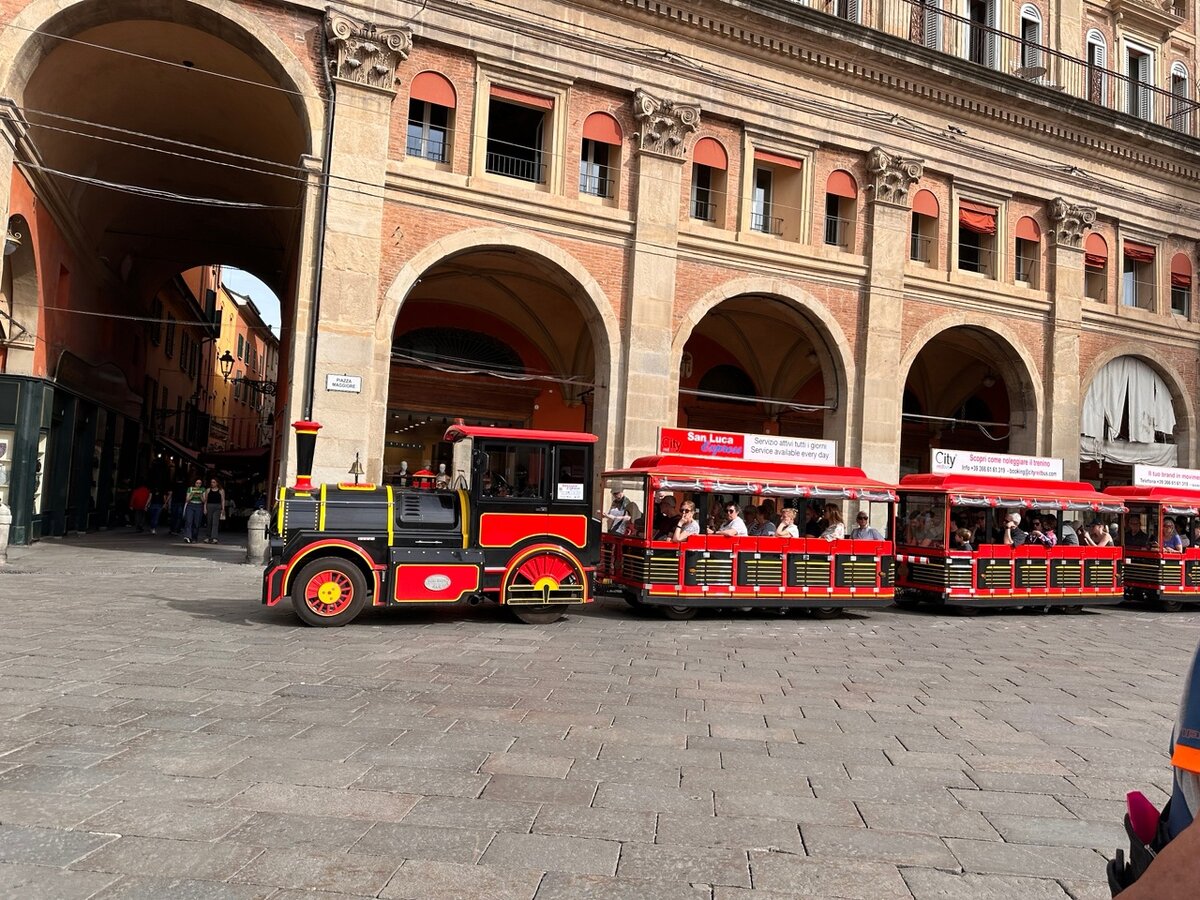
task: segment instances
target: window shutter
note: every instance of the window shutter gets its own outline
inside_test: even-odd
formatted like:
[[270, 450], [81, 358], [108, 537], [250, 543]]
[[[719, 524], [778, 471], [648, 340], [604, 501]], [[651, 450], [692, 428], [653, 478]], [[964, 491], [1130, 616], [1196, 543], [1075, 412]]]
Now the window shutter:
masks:
[[846, 9], [846, 16], [848, 20], [856, 23], [860, 21], [859, 12], [860, 14], [859, 4], [859, 0], [847, 0]]
[[933, 49], [939, 49], [938, 31], [939, 32], [938, 0], [922, 0], [923, 10], [923, 33], [922, 40], [925, 47]]
[[986, 9], [986, 25], [990, 30], [985, 33], [986, 47], [986, 65], [992, 69], [997, 69], [997, 43], [995, 30], [997, 26], [997, 7], [996, 0], [989, 0]]
[[1137, 58], [1138, 104], [1138, 116], [1148, 121], [1152, 119], [1152, 99], [1151, 92], [1148, 88], [1151, 83], [1150, 70], [1150, 63], [1151, 59], [1149, 55], [1143, 55]]

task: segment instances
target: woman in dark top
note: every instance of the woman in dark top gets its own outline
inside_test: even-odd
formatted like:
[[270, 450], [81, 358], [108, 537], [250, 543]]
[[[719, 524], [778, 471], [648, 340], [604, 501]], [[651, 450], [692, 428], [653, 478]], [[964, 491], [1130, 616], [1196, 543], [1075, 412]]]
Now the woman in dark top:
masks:
[[208, 535], [204, 542], [214, 544], [218, 543], [219, 523], [225, 514], [225, 493], [216, 478], [212, 478], [206, 493], [205, 501]]

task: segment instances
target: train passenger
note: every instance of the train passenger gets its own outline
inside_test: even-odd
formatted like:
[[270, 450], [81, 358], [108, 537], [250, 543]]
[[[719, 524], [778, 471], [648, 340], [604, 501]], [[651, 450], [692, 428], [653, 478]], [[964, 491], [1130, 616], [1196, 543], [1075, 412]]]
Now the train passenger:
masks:
[[1104, 547], [1113, 545], [1113, 540], [1111, 535], [1103, 522], [1097, 519], [1092, 522], [1087, 528], [1084, 534], [1084, 543], [1088, 546]]
[[1137, 548], [1145, 548], [1149, 546], [1151, 541], [1150, 536], [1142, 528], [1141, 516], [1137, 514], [1130, 514], [1127, 518], [1127, 527], [1124, 535], [1123, 546]]
[[806, 521], [803, 529], [805, 537], [820, 537], [826, 528], [826, 524], [821, 517], [819, 509], [810, 504], [806, 505]]
[[709, 527], [709, 533], [725, 536], [736, 537], [744, 537], [748, 535], [748, 530], [740, 514], [739, 507], [732, 501], [724, 507], [725, 515], [725, 520], [719, 528]]
[[654, 540], [666, 540], [671, 538], [682, 516], [676, 514], [676, 501], [674, 495], [668, 494], [659, 499], [658, 510], [654, 517], [653, 524]]
[[1002, 544], [1012, 546], [1020, 546], [1025, 544], [1028, 539], [1028, 533], [1021, 528], [1021, 517], [1019, 513], [1014, 512], [1007, 514], [1004, 527], [1005, 529]]
[[760, 509], [762, 511], [765, 521], [769, 522], [774, 526], [778, 525], [779, 519], [775, 499], [767, 498], [762, 501]]
[[638, 506], [626, 497], [622, 487], [615, 487], [612, 493], [612, 501], [608, 512], [601, 515], [609, 522], [609, 533], [617, 535], [627, 535], [631, 533], [633, 525], [639, 514]]
[[777, 532], [776, 526], [767, 513], [763, 506], [753, 507], [756, 522], [757, 532], [751, 532], [761, 536], [776, 536]]
[[780, 524], [776, 530], [776, 536], [788, 538], [798, 538], [801, 536], [800, 531], [796, 524], [797, 510], [793, 507], [785, 507], [781, 513], [781, 520]]
[[830, 541], [844, 539], [846, 535], [845, 525], [838, 507], [833, 504], [827, 504], [825, 508], [825, 519], [828, 525], [819, 537]]
[[1077, 531], [1071, 524], [1064, 521], [1062, 525], [1062, 535], [1059, 543], [1064, 546], [1080, 546], [1080, 541], [1079, 536]]
[[1162, 550], [1168, 552], [1177, 552], [1182, 553], [1184, 547], [1182, 538], [1176, 531], [1176, 526], [1173, 519], [1166, 517], [1163, 522], [1163, 531], [1161, 545]]
[[973, 548], [971, 542], [972, 534], [970, 530], [966, 528], [960, 528], [951, 532], [949, 549], [960, 551], [971, 551]]
[[683, 502], [680, 508], [681, 512], [670, 539], [681, 544], [693, 535], [699, 534], [700, 530], [699, 524], [696, 518], [696, 504], [690, 500]]
[[871, 540], [880, 541], [884, 540], [883, 535], [876, 529], [869, 524], [869, 517], [866, 511], [860, 510], [856, 516], [856, 526], [849, 535], [852, 540]]
[[761, 533], [761, 521], [758, 515], [758, 509], [753, 503], [747, 503], [742, 510], [742, 518], [747, 527], [747, 532], [749, 536], [759, 536]]
[[1057, 531], [1057, 520], [1055, 516], [1047, 514], [1034, 520], [1034, 526], [1027, 539], [1027, 543], [1036, 544], [1047, 547], [1052, 547], [1056, 545], [1058, 540]]

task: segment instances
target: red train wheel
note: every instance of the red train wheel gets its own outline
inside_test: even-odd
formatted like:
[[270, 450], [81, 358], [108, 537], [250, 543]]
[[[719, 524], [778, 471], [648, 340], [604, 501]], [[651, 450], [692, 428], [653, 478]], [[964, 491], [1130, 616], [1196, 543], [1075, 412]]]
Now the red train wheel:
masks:
[[309, 563], [302, 568], [292, 583], [291, 595], [295, 612], [306, 624], [322, 627], [333, 627], [345, 625], [356, 617], [366, 603], [367, 595], [366, 579], [357, 567], [345, 560], [336, 558], [323, 558]]
[[506, 576], [503, 601], [519, 619], [527, 624], [549, 624], [560, 619], [567, 609], [567, 604], [554, 602], [566, 596], [572, 599], [583, 594], [584, 580], [578, 567], [569, 559], [557, 553], [548, 551], [535, 553], [523, 561]]

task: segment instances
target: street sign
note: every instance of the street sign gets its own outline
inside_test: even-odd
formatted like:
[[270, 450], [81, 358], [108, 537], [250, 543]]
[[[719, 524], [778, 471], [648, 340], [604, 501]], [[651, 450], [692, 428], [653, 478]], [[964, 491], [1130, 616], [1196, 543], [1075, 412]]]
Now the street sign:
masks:
[[836, 442], [779, 436], [726, 432], [701, 429], [659, 428], [659, 449], [661, 454], [733, 459], [740, 461], [831, 466], [836, 464]]
[[362, 377], [357, 375], [335, 374], [327, 374], [326, 379], [326, 390], [334, 392], [360, 393], [362, 385]]
[[1063, 461], [1058, 458], [1052, 458], [940, 449], [931, 449], [931, 472], [935, 474], [956, 474], [1049, 480], [1063, 480]]

